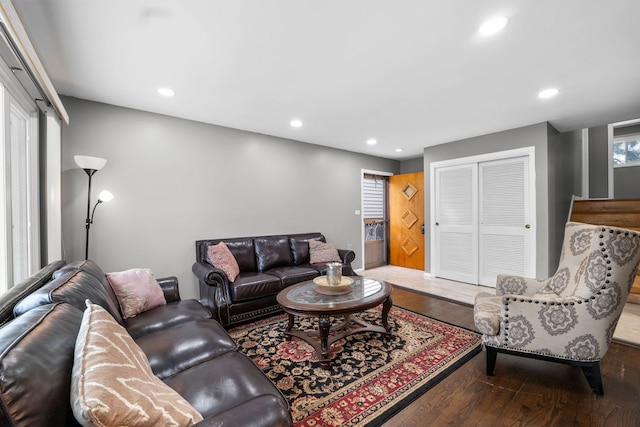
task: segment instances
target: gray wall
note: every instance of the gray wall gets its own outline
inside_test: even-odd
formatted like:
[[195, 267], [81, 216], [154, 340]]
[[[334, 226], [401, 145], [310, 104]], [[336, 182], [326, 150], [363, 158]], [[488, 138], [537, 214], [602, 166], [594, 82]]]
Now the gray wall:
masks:
[[[549, 205], [548, 190], [549, 186], [548, 167], [548, 127], [547, 122], [457, 141], [425, 148], [424, 153], [425, 188], [425, 213], [428, 218], [432, 209], [430, 205], [431, 189], [428, 184], [431, 163], [459, 158], [533, 146], [535, 150], [536, 196], [536, 207], [537, 223], [536, 236], [537, 244], [536, 255], [537, 261], [536, 274], [539, 279], [549, 277]], [[425, 271], [431, 271], [431, 255], [429, 249], [425, 253]], [[426, 227], [425, 234], [425, 247], [430, 249], [431, 232], [430, 227]]]
[[640, 166], [628, 166], [626, 167], [622, 167], [614, 168], [614, 198], [619, 199], [640, 198]]
[[79, 154], [107, 158], [107, 166], [93, 176], [92, 205], [102, 189], [109, 189], [116, 198], [97, 207], [91, 233], [89, 258], [94, 260], [106, 271], [116, 271], [136, 267], [148, 267], [159, 277], [170, 275], [179, 276], [183, 298], [198, 297], [197, 282], [190, 269], [195, 257], [194, 241], [198, 239], [318, 231], [323, 232], [330, 242], [343, 249], [350, 243], [356, 253], [355, 268], [362, 268], [361, 220], [354, 211], [360, 209], [361, 169], [400, 173], [400, 162], [273, 137], [68, 97], [64, 97], [63, 102], [70, 115], [70, 125], [63, 129], [63, 223], [64, 255], [67, 260], [83, 260], [88, 177], [74, 162], [73, 156]]
[[608, 163], [609, 159], [608, 146], [608, 125], [603, 126], [588, 128], [589, 136], [589, 198], [608, 198]]
[[423, 172], [424, 163], [423, 156], [418, 158], [405, 160], [400, 162], [400, 173], [402, 174], [419, 172]]
[[573, 131], [560, 133], [561, 143], [567, 145], [571, 158], [565, 160], [571, 165], [572, 175], [570, 178], [573, 183], [572, 193], [576, 196], [580, 197], [584, 197], [582, 187], [582, 175], [583, 171], [582, 156], [582, 142], [583, 138], [581, 129]]
[[[554, 272], [558, 265], [561, 252], [564, 234], [564, 228], [569, 216], [572, 195], [581, 193], [576, 193], [577, 188], [580, 188], [582, 156], [581, 136], [577, 138], [572, 132], [568, 135], [558, 133], [550, 124], [548, 130], [548, 162], [549, 184], [549, 244], [548, 255], [550, 274]], [[580, 136], [582, 131], [577, 131]]]

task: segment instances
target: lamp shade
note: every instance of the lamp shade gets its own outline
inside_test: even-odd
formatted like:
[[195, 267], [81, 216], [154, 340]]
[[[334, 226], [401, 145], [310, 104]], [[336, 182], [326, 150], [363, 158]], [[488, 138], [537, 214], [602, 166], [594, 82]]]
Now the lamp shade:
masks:
[[99, 201], [103, 202], [107, 202], [113, 199], [114, 197], [112, 193], [106, 190], [104, 190], [99, 194], [98, 199]]
[[103, 168], [106, 164], [107, 160], [105, 159], [95, 157], [79, 155], [74, 155], [74, 159], [77, 165], [81, 168], [87, 170], [87, 169], [92, 170], [99, 170]]

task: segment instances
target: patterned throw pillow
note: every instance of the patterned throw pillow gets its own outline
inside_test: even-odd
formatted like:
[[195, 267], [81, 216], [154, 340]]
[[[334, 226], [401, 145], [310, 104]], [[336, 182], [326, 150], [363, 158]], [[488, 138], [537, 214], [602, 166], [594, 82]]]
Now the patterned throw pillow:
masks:
[[318, 263], [337, 262], [341, 262], [341, 259], [335, 246], [331, 244], [315, 240], [309, 240], [310, 263], [314, 264]]
[[71, 405], [75, 418], [84, 426], [190, 426], [204, 418], [179, 394], [154, 376], [145, 355], [123, 327], [117, 323], [107, 311], [87, 300], [87, 305], [77, 338], [72, 372]]
[[224, 242], [219, 243], [208, 247], [208, 256], [211, 264], [215, 267], [223, 271], [231, 282], [235, 281], [240, 272], [238, 264], [235, 258]]
[[149, 269], [131, 269], [126, 271], [109, 273], [105, 274], [119, 302], [123, 317], [125, 319], [133, 317], [140, 313], [161, 305], [166, 305], [166, 301], [162, 289]]

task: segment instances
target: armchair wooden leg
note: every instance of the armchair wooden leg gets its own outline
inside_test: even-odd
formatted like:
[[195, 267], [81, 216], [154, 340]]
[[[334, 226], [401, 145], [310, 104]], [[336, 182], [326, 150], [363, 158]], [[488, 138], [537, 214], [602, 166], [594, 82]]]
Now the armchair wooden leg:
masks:
[[486, 371], [487, 375], [492, 376], [494, 375], [494, 371], [497, 357], [497, 350], [494, 348], [487, 346], [485, 346], [486, 352]]
[[581, 368], [593, 392], [598, 395], [602, 395], [604, 394], [599, 361], [589, 366], [582, 366]]

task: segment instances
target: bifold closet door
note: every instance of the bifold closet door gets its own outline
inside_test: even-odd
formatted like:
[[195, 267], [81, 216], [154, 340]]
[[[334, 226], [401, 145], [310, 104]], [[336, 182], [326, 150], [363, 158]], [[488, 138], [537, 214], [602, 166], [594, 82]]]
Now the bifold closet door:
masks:
[[478, 260], [477, 219], [477, 163], [458, 166], [444, 167], [435, 170], [435, 222], [434, 235], [435, 239], [434, 266], [435, 274], [439, 277], [469, 283], [477, 283]]
[[510, 274], [531, 277], [536, 275], [531, 270], [531, 235], [533, 231], [531, 225], [531, 211], [529, 173], [529, 156], [478, 163], [479, 182], [479, 284], [495, 287], [497, 274]]

